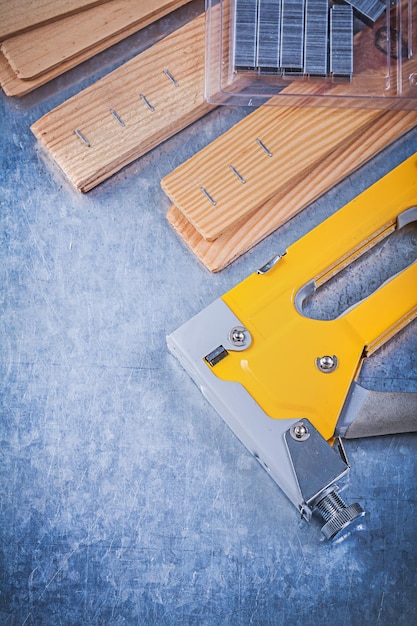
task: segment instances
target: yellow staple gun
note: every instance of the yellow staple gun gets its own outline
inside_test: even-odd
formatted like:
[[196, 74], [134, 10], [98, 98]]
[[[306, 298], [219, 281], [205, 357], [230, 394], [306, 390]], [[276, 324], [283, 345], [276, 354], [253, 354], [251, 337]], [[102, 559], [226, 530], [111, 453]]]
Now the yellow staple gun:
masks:
[[200, 387], [206, 397], [248, 449], [254, 454], [308, 522], [316, 510], [324, 522], [322, 529], [325, 538], [334, 539], [365, 513], [358, 503], [347, 506], [341, 497], [336, 482], [350, 470], [340, 437], [348, 438], [417, 430], [417, 392], [399, 394], [366, 390], [356, 382], [363, 360], [417, 316], [417, 261], [388, 280], [373, 293], [335, 319], [324, 321], [305, 317], [302, 312], [302, 303], [316, 288], [393, 231], [417, 220], [417, 153], [291, 246], [284, 255], [278, 255], [257, 271], [167, 337], [168, 347]]

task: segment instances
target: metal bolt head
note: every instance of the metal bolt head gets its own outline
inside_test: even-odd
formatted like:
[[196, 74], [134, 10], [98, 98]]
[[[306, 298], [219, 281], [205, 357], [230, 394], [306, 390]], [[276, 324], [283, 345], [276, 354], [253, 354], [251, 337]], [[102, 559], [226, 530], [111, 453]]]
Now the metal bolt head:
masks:
[[229, 339], [232, 344], [236, 346], [244, 346], [246, 342], [246, 329], [242, 326], [237, 326], [232, 329], [229, 334]]
[[291, 427], [290, 432], [291, 437], [297, 441], [304, 441], [310, 437], [310, 434], [306, 426], [303, 422], [298, 422]]
[[337, 368], [338, 364], [338, 360], [336, 355], [331, 356], [329, 355], [325, 355], [321, 357], [317, 357], [316, 364], [319, 370], [324, 373], [328, 373], [333, 372]]
[[297, 438], [302, 438], [307, 432], [307, 430], [303, 424], [299, 424], [294, 427], [294, 433]]

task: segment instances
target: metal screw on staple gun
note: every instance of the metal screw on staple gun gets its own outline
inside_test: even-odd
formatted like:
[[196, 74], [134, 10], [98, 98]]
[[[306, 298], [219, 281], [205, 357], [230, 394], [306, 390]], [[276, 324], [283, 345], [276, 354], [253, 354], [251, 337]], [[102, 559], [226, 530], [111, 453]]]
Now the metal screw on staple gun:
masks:
[[347, 506], [343, 500], [334, 489], [324, 496], [315, 506], [315, 508], [321, 516], [325, 523], [321, 530], [328, 540], [334, 539], [338, 535], [350, 525], [359, 519], [364, 516], [365, 512], [358, 503]]
[[330, 356], [331, 355], [326, 355], [321, 357], [317, 357], [316, 362], [318, 369], [324, 373], [329, 373], [333, 371], [337, 368], [338, 362], [336, 355]]
[[229, 339], [232, 344], [236, 346], [244, 346], [246, 342], [246, 329], [242, 326], [237, 326], [232, 329], [229, 334]]
[[310, 434], [307, 428], [303, 422], [298, 422], [291, 427], [290, 432], [291, 437], [297, 441], [304, 441], [310, 437]]

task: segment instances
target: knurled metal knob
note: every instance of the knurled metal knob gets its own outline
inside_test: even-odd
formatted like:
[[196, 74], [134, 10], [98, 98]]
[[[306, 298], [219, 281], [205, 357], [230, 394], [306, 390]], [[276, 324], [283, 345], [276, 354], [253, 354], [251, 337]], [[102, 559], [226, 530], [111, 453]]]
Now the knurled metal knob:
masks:
[[321, 500], [316, 505], [315, 510], [317, 510], [325, 522], [324, 526], [321, 529], [327, 540], [333, 539], [348, 527], [366, 514], [362, 507], [357, 503], [347, 506], [341, 497], [335, 491], [331, 491]]

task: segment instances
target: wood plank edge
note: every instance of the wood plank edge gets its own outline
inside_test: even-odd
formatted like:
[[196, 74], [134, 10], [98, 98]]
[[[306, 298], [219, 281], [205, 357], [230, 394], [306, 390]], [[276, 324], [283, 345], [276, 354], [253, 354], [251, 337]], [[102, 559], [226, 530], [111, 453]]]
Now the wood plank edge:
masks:
[[[268, 217], [265, 227], [261, 228], [249, 243], [242, 244], [242, 229], [249, 229], [254, 216], [247, 218], [212, 242], [206, 242], [191, 225], [180, 210], [174, 205], [167, 211], [167, 220], [192, 253], [196, 255], [206, 268], [213, 273], [220, 271], [255, 246], [319, 197], [331, 188], [324, 185], [314, 193], [312, 189], [309, 194], [305, 195], [305, 183], [299, 182], [298, 192], [302, 199], [286, 219], [279, 219], [279, 203], [285, 202], [286, 193], [274, 196], [256, 212], [257, 216], [261, 214]], [[417, 125], [417, 113], [413, 111], [389, 111], [382, 113], [381, 117], [351, 135], [350, 140], [337, 148], [320, 163], [313, 167], [309, 176], [316, 175], [323, 179], [326, 171], [333, 172], [337, 164], [346, 166], [343, 172], [336, 177], [331, 186], [336, 185], [400, 137], [408, 132]], [[292, 192], [296, 195], [298, 189], [294, 188]], [[348, 149], [349, 155], [345, 157]]]
[[[124, 168], [182, 130], [208, 113], [216, 107], [205, 102], [194, 109], [191, 113], [179, 118], [175, 124], [171, 123], [162, 130], [160, 130], [151, 137], [143, 144], [125, 154], [121, 155], [118, 159], [98, 169], [93, 176], [78, 179], [74, 179], [61, 165], [55, 158], [54, 161], [65, 175], [80, 192], [85, 193], [89, 191]], [[44, 145], [39, 134], [37, 134], [36, 122], [31, 126], [31, 130], [38, 140], [41, 145], [51, 154], [49, 150]]]
[[[183, 212], [185, 217], [193, 227], [207, 242], [211, 243], [250, 217], [262, 206], [272, 198], [279, 192], [286, 190], [296, 185], [300, 180], [304, 180], [306, 175], [319, 163], [326, 158], [346, 142], [352, 134], [366, 127], [370, 122], [369, 115], [366, 119], [355, 120], [354, 128], [349, 135], [337, 142], [320, 156], [314, 155], [314, 162], [304, 165], [300, 165], [297, 171], [286, 177], [285, 181], [279, 190], [268, 186], [268, 193], [262, 198], [261, 203], [252, 205], [244, 215], [237, 216], [234, 221], [223, 229], [219, 227], [215, 229], [202, 226], [198, 221], [188, 214], [180, 204], [176, 202], [173, 192], [168, 193], [169, 190], [165, 180], [161, 181], [161, 185], [163, 189], [167, 194], [172, 203], [176, 205], [179, 210]], [[299, 107], [290, 107], [283, 110], [283, 114], [288, 118], [294, 117], [303, 113], [303, 109]], [[383, 114], [383, 111], [377, 110], [372, 110], [372, 120], [377, 119]], [[245, 118], [232, 127], [231, 131], [235, 131], [249, 119]], [[223, 137], [231, 132], [227, 131]], [[256, 110], [254, 114], [256, 117]]]
[[16, 65], [12, 56], [8, 54], [5, 44], [7, 40], [0, 44], [0, 49], [17, 78], [22, 81], [36, 81], [46, 74], [53, 72], [54, 78], [64, 72], [56, 72], [59, 68], [65, 67], [64, 71], [72, 68], [95, 55], [155, 22], [189, 2], [191, 0], [174, 0], [160, 9], [156, 9], [145, 17], [117, 30], [105, 37], [84, 48], [80, 48], [79, 51], [62, 59], [51, 65], [47, 68], [33, 75], [24, 74], [21, 68]]
[[23, 34], [32, 30], [42, 25], [46, 25], [52, 23], [61, 19], [90, 9], [102, 4], [109, 2], [111, 0], [91, 0], [88, 4], [83, 7], [76, 8], [57, 15], [48, 19], [37, 22], [34, 23], [25, 27], [21, 27], [13, 31], [1, 32], [0, 30], [0, 42], [17, 35]]
[[17, 77], [1, 50], [0, 45], [0, 85], [7, 96], [12, 97], [22, 97], [61, 75], [94, 56], [100, 53], [154, 22], [150, 22], [144, 26], [139, 26], [135, 25], [102, 43], [98, 44], [90, 49], [87, 54], [83, 53], [65, 62], [53, 69], [41, 75], [36, 79], [30, 80], [23, 80]]

